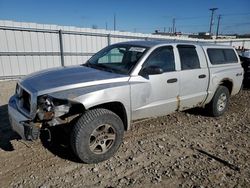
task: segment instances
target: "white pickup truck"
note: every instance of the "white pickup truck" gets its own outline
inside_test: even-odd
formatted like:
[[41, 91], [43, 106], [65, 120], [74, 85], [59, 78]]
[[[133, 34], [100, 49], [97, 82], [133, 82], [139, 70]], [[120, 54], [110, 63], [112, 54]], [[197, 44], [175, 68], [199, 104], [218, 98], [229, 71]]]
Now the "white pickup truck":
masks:
[[243, 70], [236, 52], [232, 47], [204, 44], [177, 42], [136, 41], [113, 44], [103, 49], [84, 64], [77, 66], [56, 68], [35, 73], [24, 78], [18, 82], [15, 95], [10, 98], [8, 110], [12, 127], [24, 139], [30, 140], [39, 138], [40, 131], [56, 125], [71, 127], [70, 132], [72, 148], [76, 155], [83, 161], [87, 163], [96, 163], [110, 158], [118, 149], [123, 139], [124, 130], [129, 130], [132, 120], [156, 116], [160, 116], [196, 107], [206, 107], [212, 116], [220, 116], [225, 112], [228, 106], [229, 97], [238, 93], [241, 88], [243, 77]]

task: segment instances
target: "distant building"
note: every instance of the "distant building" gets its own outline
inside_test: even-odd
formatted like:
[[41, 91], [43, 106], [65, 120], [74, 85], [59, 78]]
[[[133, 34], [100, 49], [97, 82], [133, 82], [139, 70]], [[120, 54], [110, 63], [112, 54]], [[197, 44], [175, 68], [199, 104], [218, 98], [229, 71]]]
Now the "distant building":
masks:
[[237, 35], [237, 38], [250, 38], [250, 34], [243, 34], [241, 35]]
[[155, 32], [151, 34], [155, 35], [170, 36], [172, 36], [182, 38], [187, 38], [204, 39], [228, 39], [245, 38], [250, 38], [250, 34], [246, 34], [242, 35], [232, 34], [218, 35], [217, 37], [211, 33], [207, 32], [202, 32], [190, 34], [191, 33], [174, 32], [162, 32], [158, 30], [155, 30]]
[[186, 38], [184, 37], [188, 38], [189, 34], [180, 32], [173, 32], [175, 33], [171, 32], [163, 32], [156, 30], [155, 31], [155, 32], [151, 34], [155, 35], [170, 36], [181, 37], [183, 37]]
[[208, 32], [200, 32], [197, 34], [192, 34], [187, 37], [191, 38], [206, 39], [212, 39], [212, 34]]
[[235, 35], [219, 35], [216, 37], [217, 36], [213, 36], [214, 39], [235, 39], [238, 37]]

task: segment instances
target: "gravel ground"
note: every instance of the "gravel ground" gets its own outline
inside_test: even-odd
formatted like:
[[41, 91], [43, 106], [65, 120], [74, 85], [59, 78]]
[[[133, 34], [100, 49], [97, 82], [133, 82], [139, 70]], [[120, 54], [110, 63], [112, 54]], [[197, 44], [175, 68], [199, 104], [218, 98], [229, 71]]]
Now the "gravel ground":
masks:
[[236, 96], [231, 99], [229, 109], [223, 116], [218, 118], [208, 117], [204, 111], [200, 109], [195, 109], [184, 112], [176, 113], [170, 115], [139, 122], [133, 124], [132, 129], [125, 134], [124, 142], [115, 156], [109, 160], [98, 164], [83, 164], [73, 155], [68, 143], [68, 138], [58, 127], [51, 131], [55, 138], [50, 142], [43, 139], [33, 142], [26, 142], [18, 139], [17, 135], [11, 131], [8, 119], [6, 104], [15, 87], [15, 81], [0, 82], [0, 170], [0, 187], [114, 187], [207, 187], [250, 187], [250, 104], [249, 100], [250, 96], [250, 89], [245, 89]]

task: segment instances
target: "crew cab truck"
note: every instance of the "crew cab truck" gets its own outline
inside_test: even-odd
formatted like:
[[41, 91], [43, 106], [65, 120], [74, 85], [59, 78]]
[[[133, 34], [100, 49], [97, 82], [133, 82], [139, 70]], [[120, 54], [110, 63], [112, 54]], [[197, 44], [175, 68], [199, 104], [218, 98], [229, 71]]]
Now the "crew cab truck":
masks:
[[132, 41], [111, 45], [103, 49], [90, 58], [85, 64], [69, 67], [54, 68], [29, 75], [20, 80], [17, 84], [15, 93], [9, 100], [8, 110], [11, 126], [23, 139], [30, 140], [38, 139], [41, 130], [54, 126], [71, 126], [70, 133], [71, 146], [76, 155], [85, 163], [95, 163], [103, 161], [113, 156], [122, 142], [124, 131], [129, 130], [132, 121], [138, 119], [159, 116], [196, 107], [205, 107], [212, 116], [220, 116], [226, 111], [230, 96], [237, 94], [241, 88], [243, 77], [243, 70], [235, 50], [229, 46], [224, 46], [204, 44], [179, 42], [139, 41]]

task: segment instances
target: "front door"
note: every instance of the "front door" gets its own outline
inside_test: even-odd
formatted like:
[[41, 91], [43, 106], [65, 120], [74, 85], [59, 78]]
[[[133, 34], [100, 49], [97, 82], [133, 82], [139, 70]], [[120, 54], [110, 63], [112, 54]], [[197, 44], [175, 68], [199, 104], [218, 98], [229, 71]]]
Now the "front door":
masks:
[[179, 74], [175, 68], [175, 59], [173, 50], [172, 46], [163, 46], [165, 47], [160, 47], [154, 50], [150, 55], [143, 65], [142, 68], [153, 66], [159, 67], [163, 69], [163, 74], [147, 75], [142, 75], [135, 76], [130, 78], [131, 95], [132, 120], [148, 117], [159, 116], [168, 114], [175, 111], [177, 108], [177, 98], [179, 90]]

